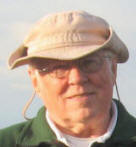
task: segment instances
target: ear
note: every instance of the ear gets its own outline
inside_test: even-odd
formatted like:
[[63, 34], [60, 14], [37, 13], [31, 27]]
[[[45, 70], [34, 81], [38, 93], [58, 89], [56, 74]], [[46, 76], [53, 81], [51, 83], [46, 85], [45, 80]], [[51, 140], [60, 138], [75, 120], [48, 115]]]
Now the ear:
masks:
[[29, 66], [28, 69], [28, 73], [31, 80], [33, 86], [37, 94], [39, 94], [39, 93], [40, 89], [39, 91], [38, 81], [35, 71], [35, 69], [34, 68]]

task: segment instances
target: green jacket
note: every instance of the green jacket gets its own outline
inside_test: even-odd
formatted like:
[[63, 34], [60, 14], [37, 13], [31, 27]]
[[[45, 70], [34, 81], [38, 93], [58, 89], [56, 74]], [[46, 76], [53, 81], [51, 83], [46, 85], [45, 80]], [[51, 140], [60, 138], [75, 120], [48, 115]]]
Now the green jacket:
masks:
[[[61, 147], [60, 143], [55, 143], [56, 141], [56, 137], [48, 125], [48, 124], [45, 118], [45, 109], [43, 106], [39, 111], [36, 117], [31, 120], [3, 129], [0, 130], [0, 147], [36, 147], [42, 142], [45, 142], [46, 145], [45, 146], [56, 147]], [[118, 118], [117, 123], [114, 131], [110, 139], [109, 139], [105, 142], [107, 143], [101, 144], [96, 143], [92, 146], [95, 147], [136, 147], [136, 119], [127, 112], [122, 104], [117, 101], [116, 100], [117, 106], [119, 103]], [[45, 145], [41, 146], [39, 145], [39, 147], [45, 147], [43, 146]]]

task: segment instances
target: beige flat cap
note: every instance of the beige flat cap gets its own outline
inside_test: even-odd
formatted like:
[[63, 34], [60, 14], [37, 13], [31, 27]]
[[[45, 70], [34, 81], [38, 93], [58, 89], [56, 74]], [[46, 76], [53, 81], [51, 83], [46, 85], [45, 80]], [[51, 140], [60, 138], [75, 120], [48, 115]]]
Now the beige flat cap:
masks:
[[22, 45], [15, 51], [10, 55], [9, 60], [9, 68], [12, 69], [22, 65], [27, 64], [31, 58], [44, 58], [62, 60], [74, 60], [85, 56], [99, 50], [106, 49], [112, 51], [117, 55], [118, 63], [122, 63], [127, 61], [129, 55], [127, 47], [125, 45], [119, 38], [108, 23], [103, 19], [97, 16], [91, 15], [86, 12], [82, 11], [66, 11], [68, 12], [55, 13], [47, 16], [41, 19], [32, 29], [25, 39]]

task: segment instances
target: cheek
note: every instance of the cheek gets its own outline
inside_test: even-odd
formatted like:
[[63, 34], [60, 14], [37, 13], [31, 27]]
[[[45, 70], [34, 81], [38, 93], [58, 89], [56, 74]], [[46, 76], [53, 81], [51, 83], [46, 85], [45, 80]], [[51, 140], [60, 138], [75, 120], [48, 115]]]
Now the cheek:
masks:
[[104, 73], [106, 74], [102, 74], [100, 75], [98, 80], [100, 85], [98, 86], [103, 87], [112, 87], [113, 84], [111, 83], [113, 83], [111, 75], [108, 73]]
[[41, 95], [40, 97], [45, 101], [50, 101], [51, 98], [53, 101], [58, 101], [60, 97], [61, 98], [63, 94], [63, 92], [64, 94], [67, 88], [67, 85], [65, 80], [59, 80], [54, 78], [54, 79], [49, 78], [51, 77], [45, 77], [47, 76], [43, 77], [42, 79], [39, 79], [40, 87], [39, 85], [40, 89], [40, 95]]
[[61, 80], [51, 79], [50, 81], [50, 78], [41, 78], [43, 79], [39, 81], [40, 83], [40, 94], [41, 94], [40, 96], [43, 102], [45, 107], [47, 108], [50, 113], [50, 114], [54, 115], [54, 118], [56, 114], [61, 116], [61, 118], [64, 114], [65, 108], [65, 103], [63, 97], [64, 94], [66, 89], [67, 85], [65, 81]]
[[113, 80], [111, 74], [112, 73], [106, 72], [101, 72], [92, 76], [94, 78], [89, 80], [91, 81], [93, 86], [94, 86], [94, 88], [96, 91], [96, 98], [95, 96], [93, 103], [94, 101], [94, 108], [95, 110], [97, 105], [98, 111], [101, 110], [101, 112], [105, 112], [105, 110], [109, 110], [110, 108], [112, 98], [113, 94]]
[[106, 96], [107, 94], [110, 95], [112, 94], [113, 86], [113, 79], [111, 73], [108, 71], [104, 72], [100, 72], [96, 74], [94, 74], [90, 80], [100, 94], [102, 94]]

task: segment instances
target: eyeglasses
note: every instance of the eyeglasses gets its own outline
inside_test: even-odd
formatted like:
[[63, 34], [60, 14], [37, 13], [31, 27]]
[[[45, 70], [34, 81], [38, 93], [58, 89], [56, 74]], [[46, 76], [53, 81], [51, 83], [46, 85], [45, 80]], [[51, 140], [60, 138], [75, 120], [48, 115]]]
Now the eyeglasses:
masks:
[[[88, 57], [81, 59], [80, 59], [73, 61], [60, 61], [52, 62], [54, 61], [48, 62], [43, 61], [38, 64], [34, 64], [36, 65], [34, 66], [38, 71], [41, 75], [47, 74], [54, 78], [63, 78], [67, 76], [72, 68], [72, 67], [76, 67], [81, 71], [87, 74], [95, 73], [96, 72], [100, 70], [104, 62], [105, 58], [110, 58], [112, 57], [104, 56], [92, 56], [94, 57], [90, 56], [92, 57]], [[46, 63], [44, 64], [43, 64], [44, 62]]]

